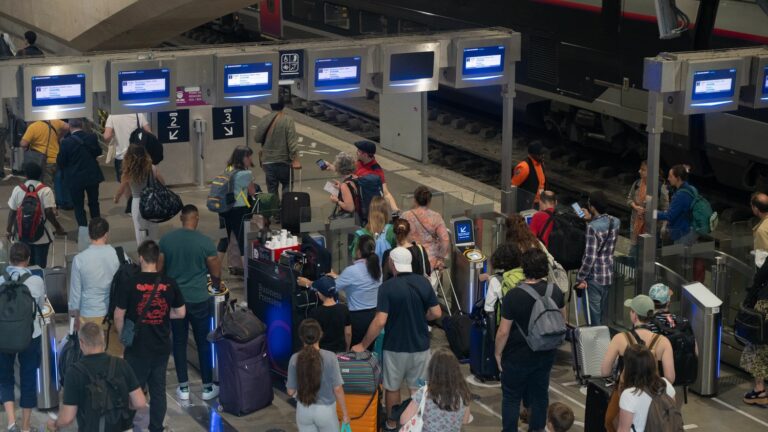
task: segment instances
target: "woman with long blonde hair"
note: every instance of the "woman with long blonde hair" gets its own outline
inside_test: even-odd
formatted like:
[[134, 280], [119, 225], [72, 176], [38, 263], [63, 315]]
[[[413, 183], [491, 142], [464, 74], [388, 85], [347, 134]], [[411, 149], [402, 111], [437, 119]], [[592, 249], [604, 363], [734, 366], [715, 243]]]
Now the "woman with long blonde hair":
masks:
[[131, 212], [137, 245], [141, 244], [145, 239], [158, 240], [158, 224], [142, 218], [139, 210], [141, 193], [149, 185], [150, 176], [154, 176], [157, 181], [164, 183], [163, 179], [157, 171], [143, 142], [143, 133], [134, 132], [131, 136], [131, 143], [127, 151], [122, 166], [121, 183], [113, 202], [118, 203], [121, 197], [129, 191], [132, 197]]
[[368, 221], [365, 227], [356, 231], [355, 236], [350, 245], [350, 257], [356, 257], [358, 240], [364, 235], [370, 235], [374, 240], [378, 240], [380, 236], [384, 236], [389, 246], [383, 249], [377, 247], [377, 253], [381, 261], [384, 251], [393, 248], [397, 243], [392, 227], [389, 221], [391, 217], [391, 212], [390, 207], [386, 199], [381, 196], [376, 196], [371, 199], [369, 207]]

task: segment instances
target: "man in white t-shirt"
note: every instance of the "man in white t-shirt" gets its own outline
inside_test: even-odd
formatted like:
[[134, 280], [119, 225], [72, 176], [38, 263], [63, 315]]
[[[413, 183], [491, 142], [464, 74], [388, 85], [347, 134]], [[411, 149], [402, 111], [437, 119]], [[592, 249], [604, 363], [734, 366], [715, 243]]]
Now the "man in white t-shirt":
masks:
[[136, 114], [117, 114], [109, 115], [105, 123], [104, 138], [108, 144], [113, 137], [115, 141], [116, 149], [114, 164], [117, 182], [120, 183], [121, 177], [122, 162], [129, 146], [129, 138], [132, 132], [140, 127], [146, 131], [151, 133], [151, 129], [144, 113]]
[[[42, 330], [38, 319], [35, 319], [31, 343], [25, 350], [17, 354], [0, 353], [0, 401], [4, 406], [8, 422], [8, 431], [14, 432], [31, 430], [31, 414], [37, 403], [37, 373], [40, 363]], [[10, 246], [9, 257], [10, 264], [5, 271], [13, 280], [21, 281], [28, 289], [33, 299], [41, 309], [45, 304], [46, 293], [43, 279], [39, 276], [34, 275], [27, 269], [30, 257], [30, 248], [23, 243], [17, 242]], [[20, 424], [16, 419], [14, 385], [14, 365], [17, 358], [19, 363], [20, 391], [19, 405], [22, 409], [22, 420]], [[0, 279], [0, 284], [5, 282], [4, 274]]]
[[[56, 206], [54, 194], [51, 188], [41, 182], [42, 168], [34, 163], [25, 163], [24, 168], [27, 179], [23, 185], [27, 190], [22, 189], [21, 185], [15, 187], [8, 201], [10, 211], [8, 219], [6, 236], [10, 239], [14, 238], [28, 245], [31, 252], [30, 265], [37, 265], [44, 269], [47, 265], [47, 259], [48, 251], [52, 238], [46, 225], [47, 221], [53, 226], [55, 235], [60, 236], [65, 235], [65, 231], [56, 218]], [[35, 231], [42, 234], [33, 238], [22, 238], [17, 222], [17, 213], [20, 209], [30, 186], [36, 191], [43, 214], [41, 215], [42, 231]]]

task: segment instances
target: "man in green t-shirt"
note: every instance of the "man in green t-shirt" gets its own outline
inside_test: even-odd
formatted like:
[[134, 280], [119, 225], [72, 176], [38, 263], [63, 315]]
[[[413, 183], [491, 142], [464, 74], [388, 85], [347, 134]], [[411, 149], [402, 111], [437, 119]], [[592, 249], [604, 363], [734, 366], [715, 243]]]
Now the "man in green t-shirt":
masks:
[[203, 386], [202, 399], [209, 400], [217, 397], [219, 392], [218, 387], [213, 384], [212, 369], [212, 348], [206, 338], [210, 330], [211, 315], [210, 298], [207, 287], [207, 274], [211, 276], [213, 290], [218, 290], [220, 285], [221, 265], [215, 246], [211, 239], [198, 231], [199, 217], [198, 209], [193, 205], [187, 205], [182, 209], [181, 216], [182, 227], [163, 236], [160, 241], [161, 259], [160, 268], [165, 270], [165, 274], [177, 282], [184, 298], [187, 313], [184, 319], [171, 319], [173, 342], [173, 355], [179, 385], [176, 392], [180, 400], [189, 400], [189, 395], [187, 355], [188, 329], [191, 324], [197, 348]]

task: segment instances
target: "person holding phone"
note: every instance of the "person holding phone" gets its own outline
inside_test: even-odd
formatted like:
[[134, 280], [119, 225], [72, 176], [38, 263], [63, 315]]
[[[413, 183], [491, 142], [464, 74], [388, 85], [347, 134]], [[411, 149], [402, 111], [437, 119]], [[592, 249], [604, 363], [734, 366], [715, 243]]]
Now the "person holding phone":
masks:
[[356, 161], [354, 157], [344, 152], [339, 152], [336, 157], [332, 165], [323, 160], [317, 161], [319, 167], [323, 170], [329, 169], [333, 166], [332, 170], [339, 174], [339, 179], [333, 180], [333, 183], [337, 192], [330, 195], [329, 200], [337, 205], [332, 216], [334, 217], [353, 215], [355, 211], [353, 192], [354, 185], [352, 185], [355, 175], [355, 165]]

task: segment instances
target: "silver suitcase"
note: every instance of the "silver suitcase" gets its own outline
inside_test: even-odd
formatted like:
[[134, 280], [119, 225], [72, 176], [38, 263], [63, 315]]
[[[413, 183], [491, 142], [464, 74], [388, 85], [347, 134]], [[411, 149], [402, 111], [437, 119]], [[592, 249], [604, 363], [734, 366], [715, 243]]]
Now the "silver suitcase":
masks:
[[[611, 338], [609, 328], [606, 326], [578, 327], [579, 323], [579, 297], [574, 295], [573, 300], [577, 327], [573, 329], [572, 342], [572, 348], [574, 360], [574, 367], [576, 378], [580, 383], [585, 384], [588, 378], [602, 377], [601, 368], [602, 362], [605, 356]], [[588, 306], [586, 309], [585, 314], [587, 318], [587, 325], [590, 320]], [[588, 293], [585, 288], [584, 293], [586, 303], [589, 304]]]

